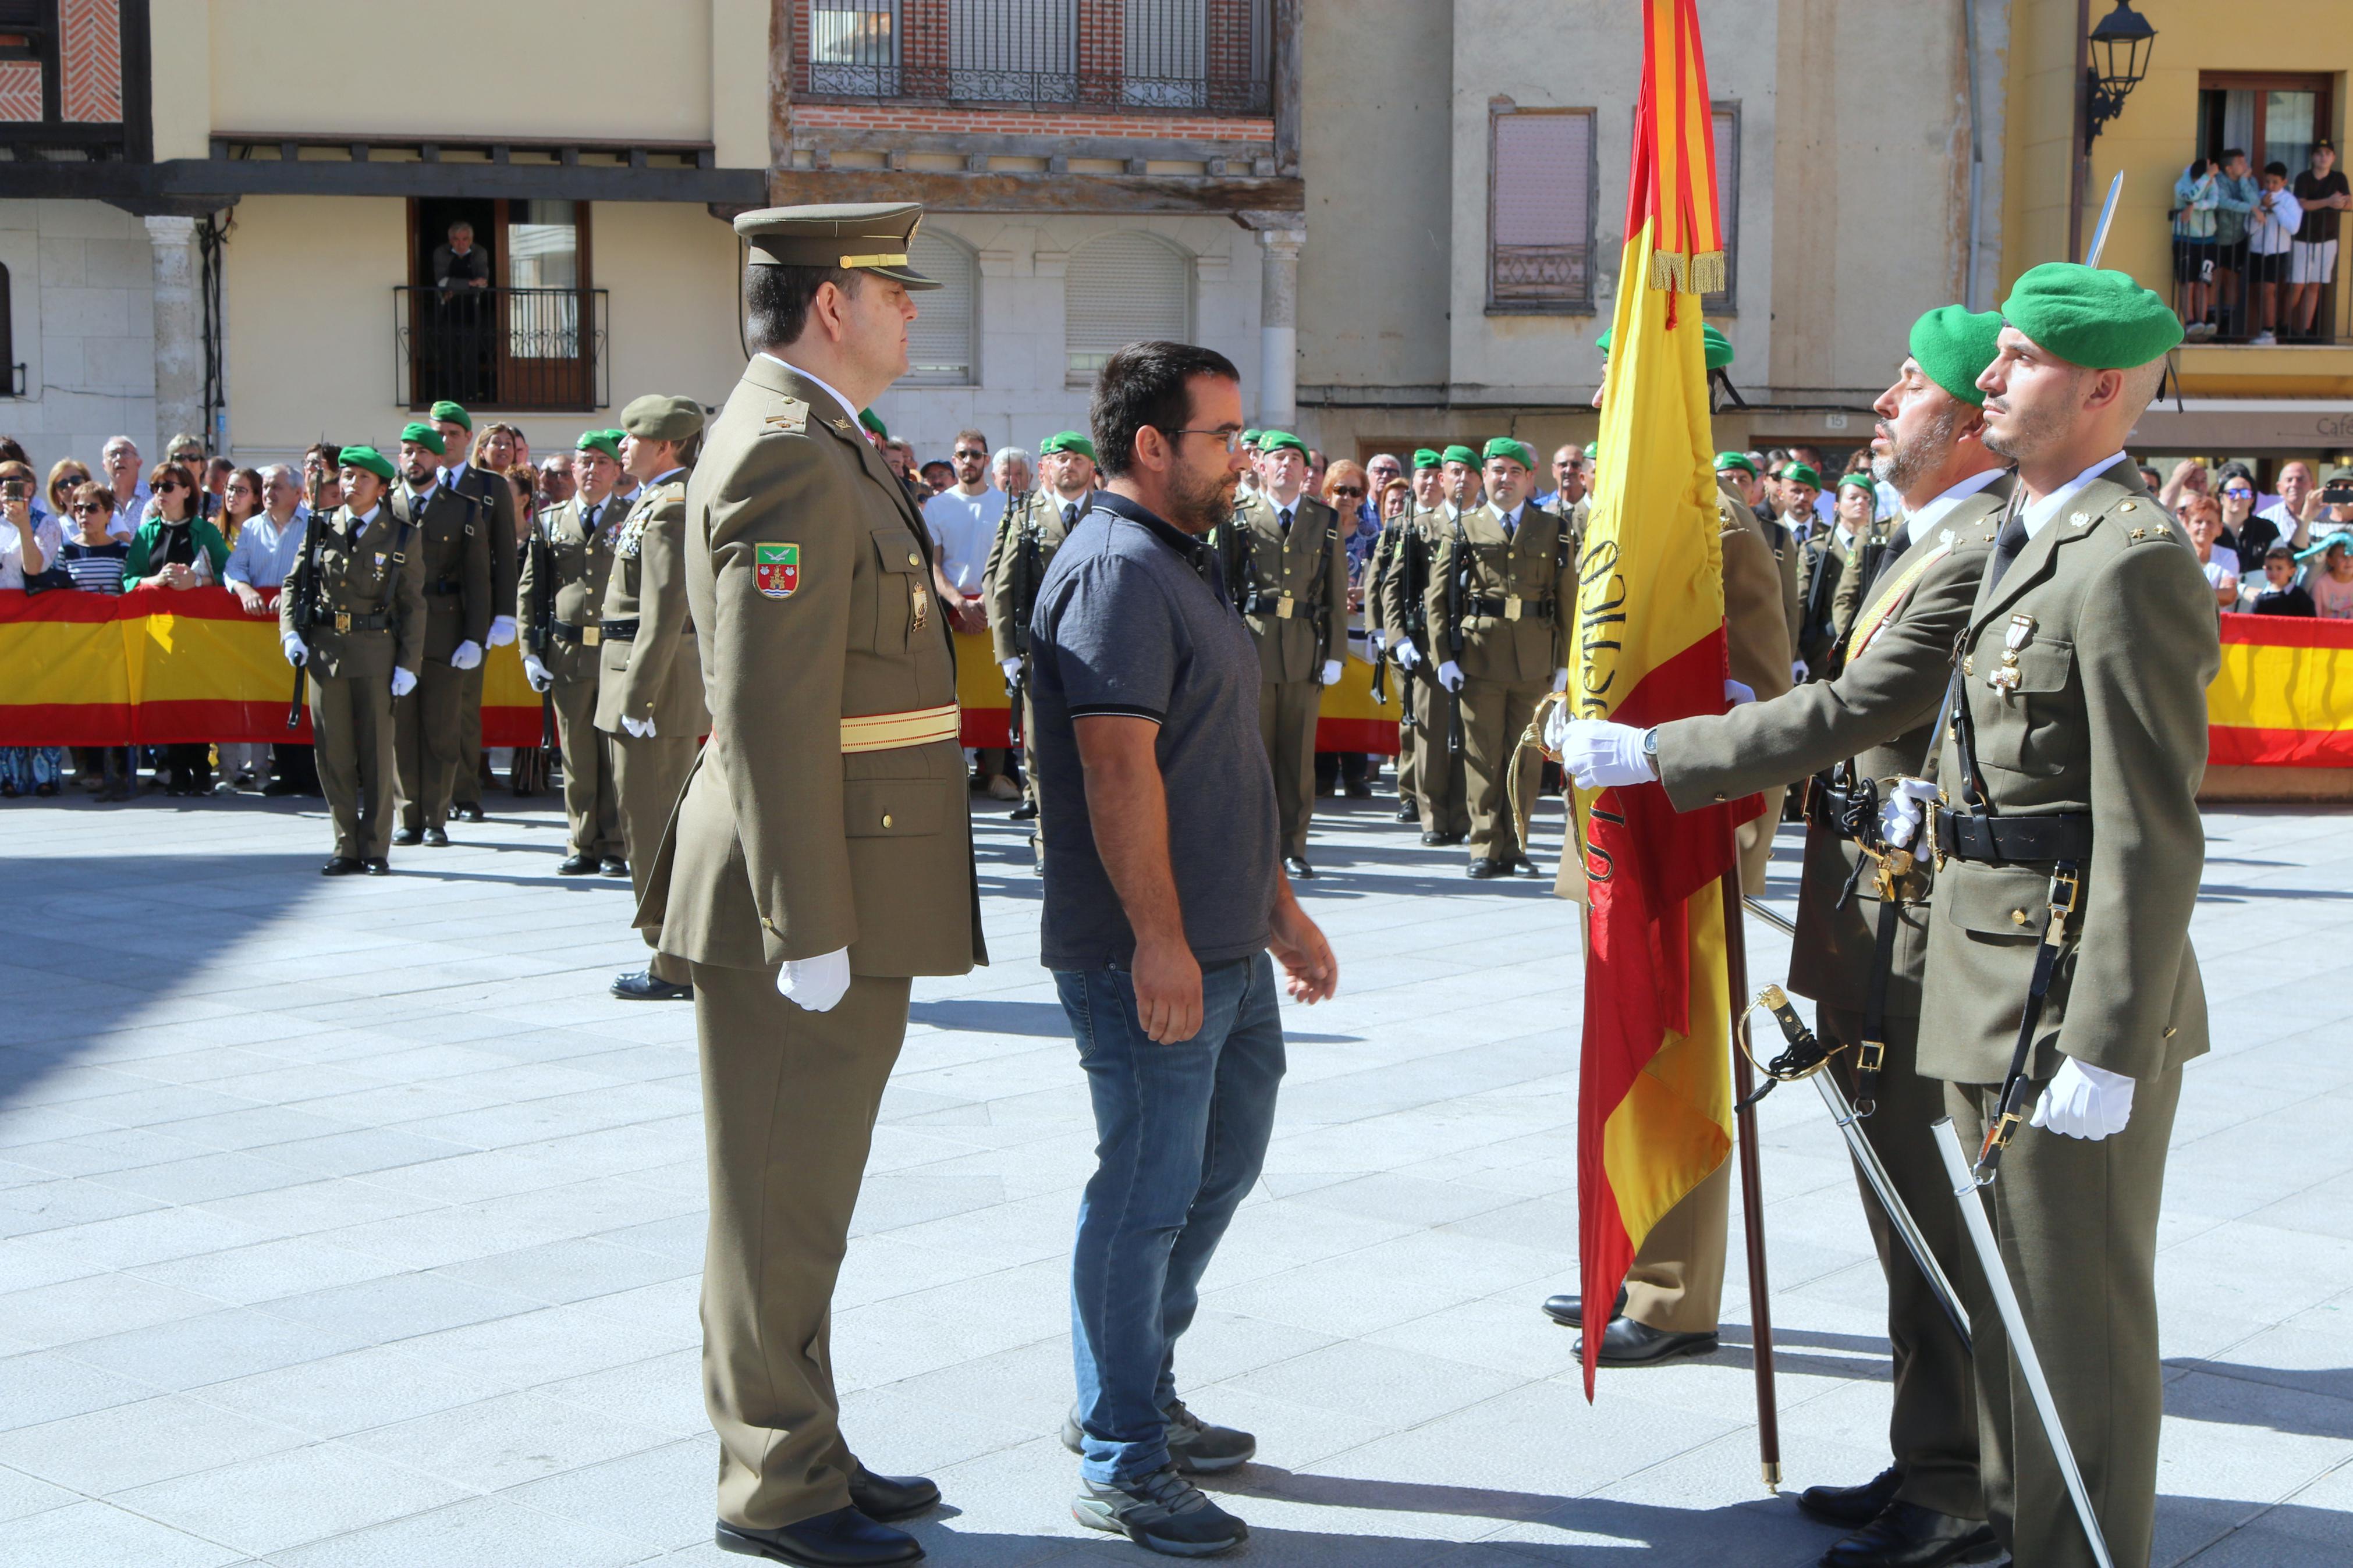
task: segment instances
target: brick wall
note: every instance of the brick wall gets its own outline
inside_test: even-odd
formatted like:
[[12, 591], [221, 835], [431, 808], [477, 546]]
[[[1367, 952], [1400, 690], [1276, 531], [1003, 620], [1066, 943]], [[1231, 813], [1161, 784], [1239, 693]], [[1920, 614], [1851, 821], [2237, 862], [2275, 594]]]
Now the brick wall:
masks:
[[789, 109], [795, 128], [829, 128], [952, 133], [983, 131], [1002, 135], [1082, 135], [1099, 138], [1125, 137], [1159, 141], [1220, 141], [1242, 143], [1272, 142], [1271, 119], [1187, 117], [1163, 115], [1037, 111], [1012, 110], [962, 110], [941, 107], [818, 103], [797, 103]]

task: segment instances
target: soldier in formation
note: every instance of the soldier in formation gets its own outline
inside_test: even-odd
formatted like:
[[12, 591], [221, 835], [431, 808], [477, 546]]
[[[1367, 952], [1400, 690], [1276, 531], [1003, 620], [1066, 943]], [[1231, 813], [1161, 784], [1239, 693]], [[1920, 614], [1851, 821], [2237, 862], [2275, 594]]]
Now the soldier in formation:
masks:
[[574, 452], [575, 495], [543, 513], [525, 558], [518, 591], [526, 677], [553, 704], [564, 765], [568, 853], [557, 868], [558, 876], [628, 875], [629, 867], [613, 764], [613, 742], [595, 723], [601, 674], [604, 601], [627, 509], [612, 493], [621, 471], [619, 437], [608, 430], [591, 430], [579, 437]]
[[[491, 618], [481, 643], [487, 650], [515, 641], [520, 536], [514, 494], [506, 476], [470, 461], [475, 439], [469, 411], [455, 402], [442, 401], [432, 404], [427, 416], [444, 440], [447, 461], [440, 478], [448, 489], [476, 502], [482, 510], [491, 571]], [[480, 796], [483, 666], [479, 662], [462, 673], [460, 751], [453, 774], [452, 799], [457, 816], [479, 824], [484, 817]]]
[[[417, 421], [404, 427], [398, 450], [402, 479], [387, 498], [396, 518], [410, 532], [409, 564], [418, 580], [427, 608], [423, 666], [417, 689], [397, 701], [394, 717], [403, 817], [395, 845], [448, 847], [447, 823], [466, 729], [470, 674], [479, 670], [492, 614], [489, 513], [470, 497], [453, 490], [439, 480], [445, 443], [434, 426]], [[474, 684], [471, 703], [479, 725], [479, 683]]]
[[1002, 517], [985, 567], [984, 595], [994, 656], [1006, 679], [1023, 740], [1024, 799], [1010, 814], [1015, 820], [1034, 820], [1039, 813], [1034, 763], [1029, 751], [1030, 722], [1029, 676], [1029, 627], [1039, 584], [1060, 543], [1091, 507], [1095, 476], [1092, 441], [1078, 431], [1062, 431], [1040, 443], [1039, 463], [1040, 487], [1013, 500]]
[[1439, 452], [1425, 449], [1416, 452], [1413, 479], [1417, 504], [1401, 529], [1381, 591], [1388, 655], [1403, 673], [1409, 711], [1408, 761], [1400, 763], [1401, 796], [1408, 765], [1411, 769], [1413, 801], [1422, 827], [1421, 843], [1434, 847], [1460, 845], [1468, 838], [1470, 825], [1461, 745], [1451, 731], [1448, 695], [1437, 681], [1440, 656], [1428, 620], [1427, 590], [1433, 579], [1437, 542], [1469, 503], [1476, 479], [1476, 454], [1459, 445]]

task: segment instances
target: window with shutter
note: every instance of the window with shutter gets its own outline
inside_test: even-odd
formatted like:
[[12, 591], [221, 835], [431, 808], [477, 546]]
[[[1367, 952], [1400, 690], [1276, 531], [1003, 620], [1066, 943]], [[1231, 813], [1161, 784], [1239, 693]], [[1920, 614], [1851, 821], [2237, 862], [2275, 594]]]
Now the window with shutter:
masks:
[[944, 386], [973, 384], [978, 281], [976, 258], [963, 245], [944, 236], [919, 230], [908, 250], [913, 268], [941, 284], [940, 288], [915, 295], [919, 314], [909, 329], [910, 370], [899, 384]]
[[1528, 110], [1500, 104], [1491, 110], [1489, 310], [1496, 313], [1589, 310], [1593, 300], [1591, 241], [1595, 191], [1593, 111], [1587, 110]]
[[1083, 245], [1069, 258], [1065, 276], [1065, 321], [1068, 376], [1071, 385], [1087, 384], [1113, 352], [1128, 342], [1145, 340], [1187, 341], [1190, 338], [1191, 267], [1187, 258], [1156, 237], [1140, 231], [1103, 235]]
[[1703, 296], [1703, 311], [1711, 316], [1735, 310], [1737, 287], [1740, 146], [1740, 111], [1737, 103], [1715, 103], [1712, 111], [1717, 191], [1717, 210], [1725, 251], [1725, 289]]

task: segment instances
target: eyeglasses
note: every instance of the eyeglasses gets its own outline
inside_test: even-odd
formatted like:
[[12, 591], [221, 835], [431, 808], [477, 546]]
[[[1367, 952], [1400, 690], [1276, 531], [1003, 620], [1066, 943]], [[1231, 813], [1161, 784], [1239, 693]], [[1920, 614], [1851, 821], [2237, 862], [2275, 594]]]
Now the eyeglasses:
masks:
[[1221, 441], [1227, 453], [1231, 454], [1241, 447], [1241, 431], [1240, 427], [1222, 427], [1215, 429], [1197, 428], [1182, 428], [1166, 430], [1162, 433], [1172, 437], [1196, 434], [1208, 435]]
[[2224, 499], [2252, 499], [2253, 493], [2252, 489], [2241, 487], [2224, 489], [2221, 493]]
[[955, 450], [954, 457], [960, 460], [986, 460], [989, 455], [987, 451], [972, 449], [959, 448]]
[[1332, 487], [1332, 494], [1361, 499], [1366, 493], [1365, 488], [1341, 485]]
[[94, 513], [102, 512], [105, 509], [94, 502], [75, 502], [70, 509], [75, 514]]

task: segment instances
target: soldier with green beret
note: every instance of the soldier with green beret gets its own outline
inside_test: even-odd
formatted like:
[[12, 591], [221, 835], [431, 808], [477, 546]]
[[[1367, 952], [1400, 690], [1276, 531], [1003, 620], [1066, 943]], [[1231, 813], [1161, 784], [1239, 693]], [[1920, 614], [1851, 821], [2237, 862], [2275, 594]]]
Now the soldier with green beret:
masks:
[[[1954, 638], [1966, 624], [2011, 489], [2003, 458], [1989, 450], [1974, 379], [1993, 359], [1992, 312], [1973, 322], [1954, 307], [1923, 317], [1895, 383], [1878, 399], [1873, 471], [1904, 498], [1905, 516], [1837, 677], [1713, 716], [1674, 721], [1647, 733], [1606, 722], [1567, 721], [1556, 736], [1570, 771], [1586, 788], [1660, 780], [1676, 806], [1693, 810], [1814, 773], [1788, 989], [1816, 1001], [1820, 1032], [1857, 1102], [1871, 1111], [1860, 1123], [1947, 1276], [1959, 1279], [1971, 1268], [1947, 1180], [1926, 1129], [1943, 1110], [1944, 1088], [1916, 1071], [1931, 859], [1884, 861], [1876, 805], [1892, 779], [1915, 768], [1933, 739]], [[1822, 1559], [1835, 1568], [1863, 1568], [1972, 1560], [1993, 1546], [1978, 1472], [1977, 1401], [1968, 1343], [1952, 1327], [1926, 1279], [1891, 1232], [1878, 1201], [1866, 1193], [1864, 1208], [1888, 1278], [1888, 1328], [1894, 1356], [1894, 1465], [1862, 1487], [1812, 1487], [1799, 1500], [1807, 1511], [1857, 1531]], [[1863, 1042], [1875, 1042], [1880, 1065], [1867, 1075], [1854, 1066]]]
[[578, 437], [574, 451], [575, 496], [541, 514], [525, 554], [518, 593], [526, 676], [534, 689], [551, 695], [565, 765], [565, 803], [568, 824], [567, 856], [556, 868], [558, 876], [628, 875], [628, 850], [616, 782], [614, 741], [594, 722], [601, 682], [603, 606], [628, 507], [613, 492], [622, 471], [620, 440], [607, 430], [589, 430]]
[[[1567, 521], [1530, 503], [1535, 463], [1534, 450], [1514, 437], [1497, 437], [1484, 446], [1486, 501], [1475, 510], [1451, 517], [1439, 536], [1424, 602], [1440, 687], [1458, 702], [1470, 826], [1468, 876], [1483, 879], [1536, 870], [1517, 837], [1507, 796], [1507, 769], [1538, 699], [1566, 685], [1568, 663], [1567, 608], [1575, 604], [1576, 564]], [[1540, 761], [1531, 751], [1523, 761], [1524, 786], [1532, 794]]]
[[1071, 528], [1092, 509], [1095, 475], [1093, 443], [1080, 431], [1061, 431], [1040, 442], [1038, 468], [1040, 485], [1008, 500], [985, 563], [983, 594], [995, 658], [1018, 705], [1023, 752], [1024, 799], [1010, 815], [1017, 820], [1035, 820], [1039, 814], [1038, 785], [1030, 742], [1029, 674], [1029, 627], [1038, 589], [1049, 563]]
[[[685, 576], [685, 496], [704, 419], [700, 403], [681, 395], [645, 395], [623, 408], [622, 466], [641, 486], [618, 529], [601, 606], [596, 728], [608, 738], [626, 860], [636, 893], [643, 899], [652, 868], [650, 859], [710, 724], [695, 623], [690, 616]], [[645, 932], [651, 953], [646, 969], [617, 975], [609, 989], [624, 1000], [685, 1000], [693, 995], [687, 963], [658, 949], [653, 931]]]
[[399, 481], [386, 496], [396, 520], [410, 531], [407, 558], [427, 610], [417, 688], [394, 704], [395, 751], [402, 798], [401, 825], [391, 839], [395, 845], [445, 847], [456, 776], [463, 753], [469, 676], [479, 670], [493, 614], [491, 561], [494, 551], [490, 513], [473, 500], [440, 481], [446, 442], [435, 424], [415, 421], [403, 427], [398, 451]]
[[1211, 532], [1210, 544], [1224, 572], [1229, 592], [1252, 634], [1261, 661], [1260, 725], [1275, 783], [1284, 865], [1293, 878], [1305, 879], [1315, 874], [1304, 855], [1314, 807], [1315, 734], [1322, 689], [1338, 681], [1345, 658], [1348, 585], [1345, 540], [1333, 508], [1305, 490], [1309, 449], [1300, 437], [1269, 429], [1258, 434], [1258, 492], [1239, 499], [1230, 521]]
[[385, 497], [397, 469], [372, 446], [343, 447], [337, 460], [344, 504], [307, 518], [301, 557], [278, 600], [281, 645], [287, 659], [306, 671], [318, 773], [334, 826], [335, 854], [322, 868], [324, 875], [389, 874], [387, 852], [396, 778], [393, 721], [395, 703], [413, 690], [424, 658], [427, 613], [410, 549], [414, 537]]
[[1446, 510], [1450, 474], [1440, 450], [1421, 447], [1414, 452], [1410, 478], [1414, 500], [1404, 517], [1384, 526], [1388, 560], [1377, 582], [1386, 655], [1400, 671], [1399, 821], [1420, 821], [1423, 844], [1461, 843], [1469, 831], [1460, 754], [1448, 755], [1441, 692], [1435, 683], [1436, 658], [1431, 658], [1424, 603], [1434, 546], [1430, 520]]
[[685, 590], [703, 647], [712, 730], [652, 860], [638, 921], [691, 967], [712, 1202], [702, 1292], [705, 1403], [720, 1439], [719, 1539], [724, 1549], [793, 1563], [883, 1564], [919, 1559], [921, 1545], [889, 1524], [937, 1504], [936, 1485], [869, 1472], [842, 1434], [829, 1340], [833, 1292], [882, 1093], [904, 1037], [913, 976], [962, 974], [984, 958], [950, 628], [932, 589], [931, 537], [912, 500], [854, 418], [907, 369], [904, 325], [917, 315], [910, 291], [933, 287], [907, 260], [920, 206], [874, 204], [763, 209], [733, 220], [751, 249], [744, 292], [753, 356], [710, 430], [684, 505]]
[[[446, 453], [439, 481], [453, 492], [470, 499], [482, 510], [490, 552], [491, 619], [482, 644], [487, 648], [501, 647], [515, 639], [517, 595], [520, 575], [519, 527], [513, 489], [503, 475], [489, 471], [470, 461], [474, 437], [470, 412], [459, 403], [444, 400], [432, 404], [427, 417], [445, 440]], [[459, 700], [463, 728], [460, 754], [453, 773], [454, 815], [475, 823], [484, 819], [480, 801], [483, 668], [480, 663], [463, 673], [464, 687]]]
[[[2164, 1168], [2185, 1062], [2209, 1048], [2206, 1002], [2189, 931], [2205, 847], [2196, 798], [2207, 755], [2206, 691], [2221, 662], [2213, 596], [2187, 534], [2148, 492], [2124, 444], [2158, 388], [2182, 327], [2164, 299], [2121, 272], [2056, 262], [2029, 269], [2003, 302], [1997, 357], [1979, 378], [1989, 447], [2016, 462], [2019, 489], [1959, 641], [1958, 716], [1942, 741], [1936, 785], [1950, 801], [1916, 830], [1938, 858], [1921, 1000], [1920, 1071], [1946, 1082], [1945, 1105], [1968, 1150], [1986, 1135], [2021, 1034], [2028, 1045], [2018, 1128], [1985, 1198], [2031, 1334], [2116, 1563], [2145, 1563], [2151, 1554], [2163, 1384], [2153, 1270]], [[2075, 1568], [2093, 1561], [2031, 1405], [2021, 1395], [2000, 1317], [1972, 1306], [1987, 1501], [2000, 1543], [2021, 1563]], [[2062, 950], [2035, 1016], [2036, 948], [2056, 934]]]

